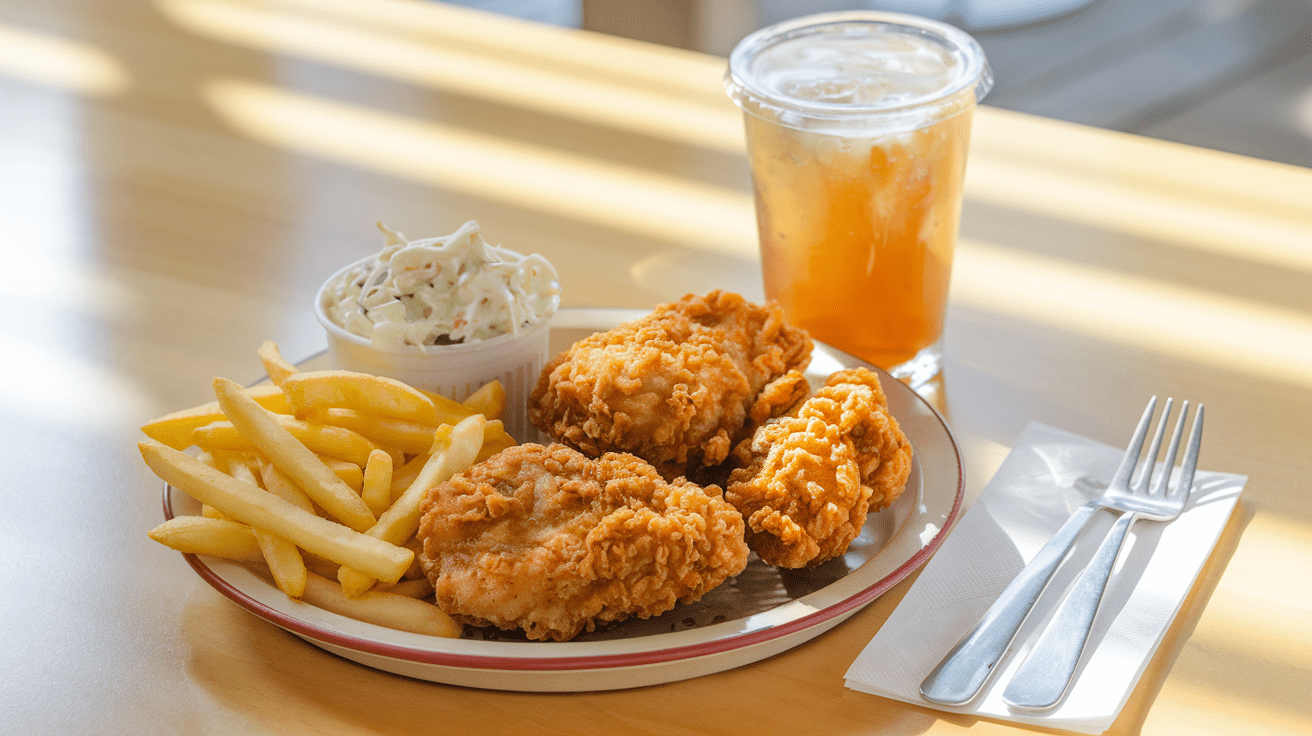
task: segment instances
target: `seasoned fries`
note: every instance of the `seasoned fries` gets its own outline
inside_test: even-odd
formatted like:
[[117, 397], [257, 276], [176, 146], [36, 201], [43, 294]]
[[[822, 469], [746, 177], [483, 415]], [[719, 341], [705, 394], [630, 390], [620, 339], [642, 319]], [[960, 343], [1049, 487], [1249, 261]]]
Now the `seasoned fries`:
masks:
[[[264, 342], [256, 353], [273, 383], [245, 389], [227, 379], [214, 379], [215, 402], [157, 418], [142, 427], [153, 441], [138, 443], [145, 462], [160, 478], [201, 503], [201, 515], [176, 517], [149, 531], [150, 538], [179, 551], [267, 567], [276, 586], [290, 597], [352, 618], [403, 630], [439, 636], [459, 636], [461, 627], [432, 603], [433, 590], [419, 566], [417, 531], [421, 502], [433, 486], [515, 443], [497, 418], [505, 409], [505, 391], [498, 381], [485, 386], [462, 403], [388, 379], [343, 371], [302, 372], [283, 358], [273, 342]], [[181, 451], [193, 445], [201, 450], [195, 457]]]

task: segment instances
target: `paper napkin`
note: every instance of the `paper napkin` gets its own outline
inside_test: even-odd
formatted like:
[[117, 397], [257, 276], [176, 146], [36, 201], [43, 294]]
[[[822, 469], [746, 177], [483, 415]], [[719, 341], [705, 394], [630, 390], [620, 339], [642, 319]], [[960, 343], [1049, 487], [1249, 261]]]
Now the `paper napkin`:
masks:
[[1076, 577], [1114, 521], [1112, 512], [1098, 511], [1021, 630], [1012, 649], [978, 697], [964, 707], [942, 707], [920, 698], [920, 683], [1080, 504], [1100, 494], [1125, 452], [1036, 422], [1025, 429], [1006, 459], [889, 618], [845, 674], [848, 688], [937, 709], [1088, 733], [1101, 733], [1111, 726], [1146, 667], [1216, 543], [1246, 482], [1247, 477], [1199, 470], [1195, 477], [1195, 493], [1181, 516], [1169, 524], [1140, 521], [1133, 526], [1117, 570], [1107, 590], [1073, 686], [1064, 701], [1054, 710], [1040, 713], [1012, 709], [1001, 700], [1004, 687], [1056, 607], [1058, 596]]

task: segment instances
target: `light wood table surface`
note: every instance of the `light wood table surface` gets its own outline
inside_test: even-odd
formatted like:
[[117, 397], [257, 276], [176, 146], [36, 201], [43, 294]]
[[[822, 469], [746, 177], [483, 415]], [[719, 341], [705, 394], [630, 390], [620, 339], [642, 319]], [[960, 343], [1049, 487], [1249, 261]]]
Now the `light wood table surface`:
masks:
[[[263, 374], [254, 351], [267, 338], [298, 360], [325, 346], [309, 307], [316, 287], [340, 265], [381, 248], [377, 220], [414, 237], [444, 234], [475, 218], [494, 242], [547, 255], [560, 269], [566, 306], [646, 307], [719, 286], [760, 298], [755, 228], [739, 115], [720, 89], [724, 60], [569, 30], [545, 28], [412, 0], [166, 0], [127, 2], [13, 0], [0, 6], [0, 232], [7, 277], [1, 293], [0, 454], [7, 477], [0, 491], [0, 733], [444, 733], [987, 734], [1035, 730], [937, 712], [846, 690], [842, 674], [910, 587], [910, 579], [822, 637], [757, 664], [693, 680], [626, 691], [576, 694], [499, 693], [434, 684], [372, 670], [324, 652], [234, 606], [144, 533], [161, 520], [160, 485], [138, 456], [139, 425], [154, 416], [207, 401], [214, 375], [249, 382]], [[1312, 450], [1312, 171], [985, 109], [977, 117], [938, 403], [964, 453], [970, 503], [1027, 422], [1042, 421], [1116, 446], [1150, 394], [1172, 395], [1208, 404], [1202, 467], [1249, 475], [1248, 487], [1215, 552], [1112, 734], [1312, 733]]]

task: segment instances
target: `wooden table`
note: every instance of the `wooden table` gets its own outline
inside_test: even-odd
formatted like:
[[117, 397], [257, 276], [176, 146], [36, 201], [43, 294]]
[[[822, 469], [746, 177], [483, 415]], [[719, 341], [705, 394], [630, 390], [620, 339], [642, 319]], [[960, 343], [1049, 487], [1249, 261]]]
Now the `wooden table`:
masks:
[[[245, 612], [202, 583], [182, 559], [144, 536], [160, 519], [159, 483], [137, 456], [138, 427], [150, 417], [208, 400], [210, 378], [257, 379], [256, 346], [271, 338], [293, 359], [321, 350], [325, 340], [309, 309], [314, 290], [335, 268], [382, 246], [375, 220], [416, 237], [446, 233], [475, 218], [495, 242], [543, 253], [559, 267], [567, 306], [645, 307], [720, 285], [760, 298], [753, 214], [738, 113], [719, 88], [724, 60], [567, 30], [544, 28], [410, 0], [170, 0], [119, 2], [25, 0], [0, 6], [0, 209], [6, 266], [0, 411], [4, 468], [0, 587], [0, 731], [15, 733], [939, 733], [1030, 730], [913, 707], [844, 689], [842, 674], [910, 587], [910, 579], [828, 634], [769, 660], [704, 678], [635, 690], [586, 694], [519, 694], [456, 688], [393, 676], [330, 655]], [[977, 118], [939, 403], [965, 454], [970, 502], [1026, 424], [1034, 419], [1116, 445], [1150, 393], [1204, 400], [1210, 410], [1202, 466], [1251, 476], [1244, 497], [1196, 587], [1112, 733], [1309, 733], [1312, 717], [1312, 513], [1307, 418], [1312, 415], [1312, 172], [982, 108]]]

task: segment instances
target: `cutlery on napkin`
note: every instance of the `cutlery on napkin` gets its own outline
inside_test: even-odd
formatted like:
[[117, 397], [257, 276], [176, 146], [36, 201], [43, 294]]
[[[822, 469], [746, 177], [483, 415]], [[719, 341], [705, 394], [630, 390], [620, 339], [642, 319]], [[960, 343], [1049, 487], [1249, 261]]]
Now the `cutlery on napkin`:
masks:
[[937, 709], [1097, 734], [1113, 723], [1165, 634], [1216, 543], [1245, 484], [1247, 477], [1199, 470], [1195, 477], [1196, 492], [1181, 516], [1173, 522], [1136, 528], [1121, 570], [1112, 581], [1069, 694], [1057, 708], [1043, 713], [1013, 709], [1002, 700], [1002, 690], [1064, 592], [1115, 520], [1109, 512], [1096, 515], [1020, 631], [1013, 646], [979, 696], [961, 707], [935, 706], [919, 696], [919, 684], [1076, 508], [1101, 492], [1099, 484], [1110, 478], [1125, 451], [1035, 422], [1025, 429], [1001, 466], [871, 642], [845, 673], [848, 688]]

